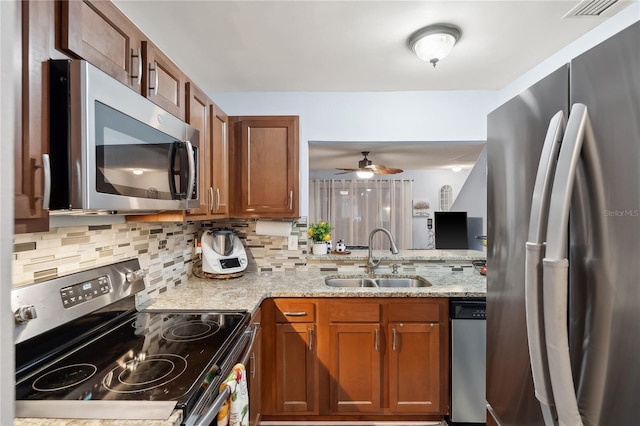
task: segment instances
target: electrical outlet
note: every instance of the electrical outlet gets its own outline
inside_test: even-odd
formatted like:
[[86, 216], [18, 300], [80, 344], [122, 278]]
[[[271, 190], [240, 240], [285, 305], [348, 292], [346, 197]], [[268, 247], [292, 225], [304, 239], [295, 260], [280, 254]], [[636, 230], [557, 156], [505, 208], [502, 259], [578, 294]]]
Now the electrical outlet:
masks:
[[288, 239], [288, 250], [289, 250], [293, 251], [298, 250], [298, 236], [289, 236]]

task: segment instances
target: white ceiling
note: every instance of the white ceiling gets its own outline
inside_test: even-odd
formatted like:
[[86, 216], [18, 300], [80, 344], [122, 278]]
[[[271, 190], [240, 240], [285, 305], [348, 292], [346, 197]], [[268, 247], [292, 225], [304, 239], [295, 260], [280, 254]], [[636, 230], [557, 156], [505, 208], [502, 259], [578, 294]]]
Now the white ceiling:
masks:
[[[527, 0], [361, 1], [318, 1], [296, 0], [283, 1], [151, 0], [114, 0], [115, 4], [134, 22], [205, 92], [308, 91], [414, 91], [437, 90], [498, 90], [542, 61], [595, 27], [634, 1], [620, 1], [600, 16], [562, 18], [581, 1], [575, 0]], [[370, 158], [376, 164], [412, 170], [468, 164], [478, 156], [480, 147], [471, 145], [404, 144], [393, 142], [393, 151], [383, 143], [334, 143], [322, 145], [310, 144], [310, 170], [356, 167], [362, 151], [371, 151]], [[435, 67], [418, 59], [407, 46], [407, 38], [417, 30], [433, 23], [451, 23], [461, 28], [462, 36], [452, 53]]]
[[[621, 1], [602, 16], [562, 18], [580, 1], [575, 0], [429, 1], [315, 1], [296, 0], [282, 1], [229, 1], [115, 0], [115, 4], [127, 15], [206, 92], [231, 91], [395, 91], [418, 90], [497, 90], [596, 26], [631, 2]], [[452, 53], [434, 68], [416, 57], [407, 46], [407, 38], [418, 29], [434, 23], [450, 23], [462, 28], [462, 36]]]

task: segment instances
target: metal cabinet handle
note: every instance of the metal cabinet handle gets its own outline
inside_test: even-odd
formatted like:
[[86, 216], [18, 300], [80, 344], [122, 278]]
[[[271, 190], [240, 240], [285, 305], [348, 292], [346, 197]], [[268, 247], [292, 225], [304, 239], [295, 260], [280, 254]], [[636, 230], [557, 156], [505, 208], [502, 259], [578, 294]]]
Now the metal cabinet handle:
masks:
[[314, 329], [310, 328], [308, 330], [308, 350], [311, 351], [313, 350], [313, 330]]
[[284, 314], [282, 315], [296, 317], [306, 316], [308, 312], [304, 311], [300, 311], [292, 312], [287, 311], [282, 313]]
[[379, 350], [379, 331], [376, 327], [376, 329], [374, 329], [374, 350], [377, 351]]
[[218, 188], [216, 188], [216, 212], [219, 211], [220, 207], [220, 189]]
[[397, 345], [397, 331], [394, 327], [392, 330], [392, 350], [395, 351], [396, 351]]
[[[135, 78], [137, 86], [141, 84], [143, 68], [141, 52], [140, 48], [137, 49], [137, 54], [131, 54], [132, 61], [132, 63], [134, 58], [136, 58], [138, 62], [137, 73], [136, 75], [131, 74], [131, 79], [134, 80]], [[133, 69], [133, 66], [130, 67]]]
[[214, 200], [213, 187], [210, 187], [209, 190], [209, 210], [212, 211], [214, 210]]
[[291, 190], [289, 196], [289, 210], [293, 210], [293, 190]]
[[153, 92], [153, 96], [157, 96], [158, 92], [158, 88], [159, 78], [157, 68], [157, 62], [155, 61], [154, 60], [153, 65], [149, 64], [149, 73], [153, 72], [155, 76], [154, 81], [154, 87], [149, 87], [149, 93]]
[[50, 159], [48, 154], [42, 154], [42, 164], [36, 164], [37, 168], [43, 168], [43, 195], [37, 196], [34, 198], [38, 199], [42, 199], [42, 210], [49, 210], [51, 187], [51, 174]]

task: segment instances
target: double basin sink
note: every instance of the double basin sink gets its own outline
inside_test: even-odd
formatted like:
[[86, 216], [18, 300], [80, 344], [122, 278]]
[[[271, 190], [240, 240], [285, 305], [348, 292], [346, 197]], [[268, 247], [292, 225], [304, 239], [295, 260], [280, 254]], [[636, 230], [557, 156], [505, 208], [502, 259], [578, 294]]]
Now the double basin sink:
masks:
[[325, 284], [332, 287], [351, 288], [365, 287], [368, 288], [409, 288], [426, 287], [431, 286], [431, 283], [419, 276], [408, 276], [390, 277], [387, 276], [383, 277], [350, 277], [346, 278], [338, 277], [327, 277], [325, 280]]

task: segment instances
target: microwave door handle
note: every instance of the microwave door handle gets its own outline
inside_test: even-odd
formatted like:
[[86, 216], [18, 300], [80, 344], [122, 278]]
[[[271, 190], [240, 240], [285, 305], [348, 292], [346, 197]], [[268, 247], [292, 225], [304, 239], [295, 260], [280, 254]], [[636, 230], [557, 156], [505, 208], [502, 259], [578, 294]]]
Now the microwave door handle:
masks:
[[573, 105], [560, 153], [550, 201], [549, 222], [547, 236], [546, 255], [543, 261], [543, 280], [544, 317], [549, 365], [552, 387], [560, 424], [571, 425], [583, 425], [578, 406], [572, 374], [568, 336], [567, 316], [569, 263], [567, 256], [568, 223], [571, 199], [579, 160], [583, 158], [584, 169], [595, 206], [592, 210], [596, 212], [594, 234], [602, 239], [603, 246], [607, 244], [608, 233], [606, 221], [604, 217], [604, 193], [602, 176], [597, 155], [596, 143], [586, 105], [577, 103]]
[[173, 142], [169, 151], [169, 167], [168, 174], [170, 195], [173, 200], [177, 199], [177, 191], [175, 177], [176, 176], [175, 165], [177, 149], [180, 142]]
[[528, 238], [525, 254], [525, 307], [527, 334], [530, 360], [536, 398], [539, 400], [544, 420], [546, 426], [556, 426], [554, 406], [548, 367], [546, 348], [544, 344], [544, 325], [542, 321], [542, 310], [541, 299], [542, 279], [541, 268], [544, 251], [543, 239], [545, 235], [549, 199], [559, 150], [566, 123], [563, 111], [558, 111], [550, 121], [542, 149], [533, 192]]
[[42, 168], [43, 172], [43, 195], [35, 197], [38, 199], [42, 199], [42, 210], [49, 210], [50, 205], [51, 183], [51, 172], [50, 159], [49, 154], [44, 153], [46, 154], [42, 154], [42, 164], [37, 164], [36, 167], [38, 168]]
[[192, 144], [190, 141], [185, 141], [188, 164], [188, 173], [187, 188], [185, 198], [187, 200], [191, 199], [191, 196], [194, 188], [195, 180], [196, 164], [195, 166], [194, 152]]

